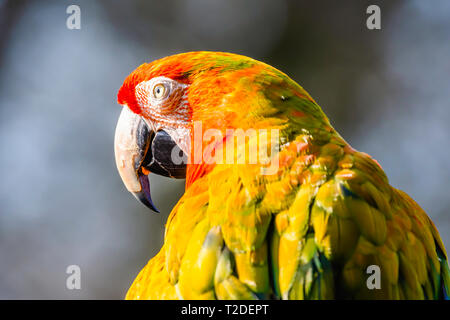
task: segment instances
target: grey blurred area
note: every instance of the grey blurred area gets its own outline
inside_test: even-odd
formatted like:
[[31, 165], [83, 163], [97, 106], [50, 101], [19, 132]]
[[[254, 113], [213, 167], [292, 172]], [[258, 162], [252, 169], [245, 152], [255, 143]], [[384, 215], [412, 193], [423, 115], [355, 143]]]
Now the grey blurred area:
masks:
[[[450, 1], [354, 1], [344, 6], [334, 1], [200, 0], [147, 1], [36, 1], [0, 0], [0, 299], [122, 299], [137, 273], [159, 249], [163, 241], [164, 224], [170, 211], [184, 191], [184, 182], [151, 175], [153, 197], [162, 214], [155, 215], [142, 206], [125, 190], [115, 167], [113, 151], [114, 132], [120, 109], [116, 102], [116, 94], [124, 78], [139, 65], [167, 55], [194, 50], [214, 50], [240, 53], [266, 62], [285, 72], [302, 85], [321, 105], [335, 127], [353, 147], [370, 154], [380, 162], [393, 185], [409, 193], [427, 212], [435, 223], [446, 245], [450, 249], [449, 187], [450, 175]], [[366, 9], [369, 4], [377, 4], [381, 7], [382, 30], [366, 29]], [[73, 264], [81, 267], [81, 290], [66, 289], [66, 267]], [[68, 30], [66, 9], [71, 3], [81, 7], [81, 30]]]

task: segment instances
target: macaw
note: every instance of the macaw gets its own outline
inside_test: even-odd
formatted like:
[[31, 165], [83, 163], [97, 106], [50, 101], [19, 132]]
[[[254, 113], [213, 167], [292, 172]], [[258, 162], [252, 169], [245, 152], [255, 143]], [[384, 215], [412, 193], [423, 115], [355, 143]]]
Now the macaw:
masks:
[[381, 166], [370, 156], [354, 149], [339, 135], [314, 99], [296, 82], [274, 67], [241, 55], [218, 52], [189, 52], [166, 57], [140, 66], [126, 78], [118, 93], [118, 103], [123, 106], [115, 133], [115, 153], [118, 170], [127, 189], [152, 210], [157, 211], [151, 197], [148, 176], [150, 172], [170, 177], [186, 179], [185, 193], [170, 213], [165, 229], [164, 243], [161, 249], [140, 272], [126, 295], [126, 299], [447, 299], [449, 294], [450, 275], [445, 248], [434, 224], [418, 204], [405, 193], [391, 186]]

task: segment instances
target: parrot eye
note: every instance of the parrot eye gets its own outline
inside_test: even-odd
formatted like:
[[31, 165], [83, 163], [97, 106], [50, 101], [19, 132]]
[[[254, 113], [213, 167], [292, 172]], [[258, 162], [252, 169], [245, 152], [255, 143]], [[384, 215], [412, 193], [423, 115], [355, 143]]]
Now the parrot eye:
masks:
[[156, 84], [153, 89], [153, 94], [156, 99], [161, 99], [165, 97], [167, 91], [165, 86], [163, 85], [165, 84], [158, 83], [160, 84]]
[[162, 76], [158, 76], [146, 81], [143, 81], [135, 86], [135, 96], [138, 103], [142, 108], [144, 114], [148, 113], [149, 118], [151, 113], [155, 116], [168, 115], [177, 108], [185, 103], [184, 100], [185, 89], [187, 86], [169, 78]]

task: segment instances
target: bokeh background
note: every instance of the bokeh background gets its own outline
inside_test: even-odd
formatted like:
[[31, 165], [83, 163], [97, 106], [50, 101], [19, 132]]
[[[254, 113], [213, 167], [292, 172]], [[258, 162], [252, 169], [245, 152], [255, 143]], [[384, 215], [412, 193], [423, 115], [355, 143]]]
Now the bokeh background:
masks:
[[[126, 191], [115, 168], [113, 152], [113, 136], [120, 109], [116, 102], [116, 93], [124, 78], [138, 65], [168, 55], [191, 50], [218, 50], [244, 54], [266, 62], [284, 71], [301, 84], [321, 105], [335, 127], [355, 148], [373, 155], [385, 169], [393, 185], [409, 193], [429, 214], [437, 226], [446, 245], [450, 249], [450, 150], [450, 1], [355, 1], [341, 5], [336, 1], [207, 0], [133, 1], [38, 1], [0, 0], [0, 299], [122, 299], [135, 276], [162, 245], [164, 224], [170, 210], [182, 194], [184, 181], [176, 181], [156, 176], [151, 177], [154, 201], [161, 210], [161, 215], [151, 214]], [[381, 6], [382, 30], [366, 29], [366, 8], [370, 3]], [[72, 264], [81, 266], [81, 290], [66, 290], [66, 267]], [[66, 29], [66, 7], [75, 3], [81, 7], [81, 30]]]

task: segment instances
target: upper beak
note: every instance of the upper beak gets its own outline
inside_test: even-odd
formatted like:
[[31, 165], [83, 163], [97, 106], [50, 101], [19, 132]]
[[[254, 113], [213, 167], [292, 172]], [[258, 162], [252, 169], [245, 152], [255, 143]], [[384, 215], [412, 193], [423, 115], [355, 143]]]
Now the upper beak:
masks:
[[126, 107], [124, 107], [119, 118], [116, 129], [114, 146], [116, 163], [120, 176], [128, 191], [132, 193], [137, 199], [149, 208], [156, 212], [159, 212], [151, 200], [150, 186], [148, 175], [151, 172], [165, 176], [176, 178], [185, 178], [186, 166], [186, 160], [179, 164], [174, 164], [171, 158], [172, 150], [178, 148], [178, 154], [182, 153], [178, 146], [164, 130], [153, 131], [140, 116], [132, 112]]

